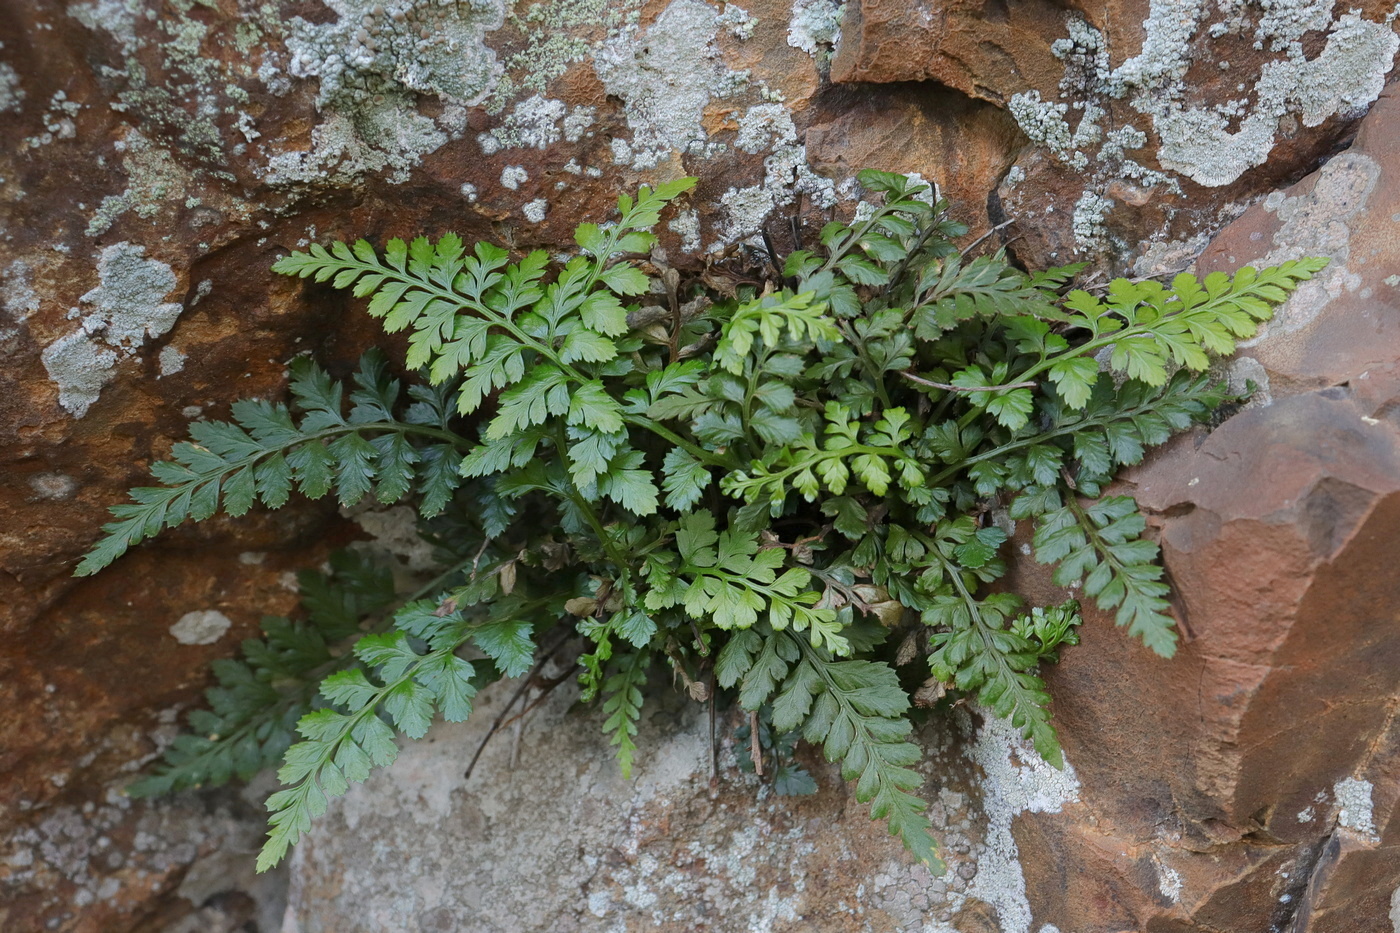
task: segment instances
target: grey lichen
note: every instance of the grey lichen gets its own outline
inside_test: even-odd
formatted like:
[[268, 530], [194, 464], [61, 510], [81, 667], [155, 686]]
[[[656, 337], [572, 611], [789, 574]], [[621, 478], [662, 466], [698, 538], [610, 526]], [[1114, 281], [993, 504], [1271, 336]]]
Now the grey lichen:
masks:
[[1012, 832], [1012, 820], [1022, 812], [1058, 813], [1065, 804], [1078, 800], [1079, 782], [1072, 764], [1059, 771], [1044, 761], [1007, 720], [988, 712], [968, 753], [985, 775], [981, 785], [987, 826], [984, 852], [977, 862], [977, 872], [965, 894], [995, 906], [1003, 933], [1031, 933], [1032, 916], [1019, 857], [1019, 849]]
[[96, 237], [107, 231], [118, 218], [131, 211], [146, 219], [154, 218], [176, 193], [189, 189], [190, 175], [167, 150], [153, 143], [134, 127], [115, 145], [122, 154], [122, 166], [128, 177], [126, 189], [120, 194], [106, 196], [92, 216], [86, 230], [88, 236]]
[[840, 32], [845, 10], [845, 3], [837, 0], [793, 0], [790, 17], [787, 42], [790, 46], [801, 49], [822, 63], [828, 63], [840, 39]]
[[577, 142], [587, 135], [596, 118], [596, 109], [589, 106], [575, 106], [570, 111], [562, 101], [549, 99], [538, 94], [517, 103], [500, 126], [490, 131], [479, 134], [477, 139], [484, 153], [492, 155], [503, 150], [522, 148], [544, 149], [562, 140]]
[[740, 119], [736, 146], [749, 152], [771, 151], [764, 161], [764, 180], [757, 185], [731, 188], [721, 196], [720, 202], [724, 215], [717, 228], [718, 238], [710, 248], [714, 252], [756, 234], [775, 209], [790, 204], [804, 194], [816, 208], [829, 208], [837, 202], [836, 186], [831, 180], [816, 174], [808, 162], [806, 146], [799, 142], [796, 128], [788, 109], [778, 104], [758, 104], [749, 108]]
[[[20, 86], [19, 76], [11, 65], [7, 63], [0, 62], [0, 113], [16, 111], [20, 109], [25, 93]], [[0, 43], [2, 49], [4, 43]]]
[[477, 139], [486, 155], [494, 154], [504, 148], [530, 148], [543, 149], [561, 139], [564, 135], [558, 124], [566, 116], [567, 108], [563, 101], [549, 99], [537, 94], [516, 104], [501, 126], [492, 131], [480, 134]]
[[1380, 178], [1381, 166], [1362, 152], [1350, 151], [1337, 156], [1320, 169], [1310, 190], [1293, 196], [1277, 191], [1264, 202], [1264, 209], [1273, 213], [1281, 225], [1272, 238], [1272, 248], [1256, 262], [1262, 267], [1308, 256], [1329, 257], [1329, 265], [1311, 280], [1301, 284], [1289, 300], [1278, 308], [1272, 319], [1262, 326], [1259, 335], [1240, 346], [1251, 346], [1274, 335], [1297, 332], [1315, 320], [1332, 300], [1361, 286], [1361, 277], [1351, 266], [1351, 225], [1365, 214], [1367, 204]]
[[1280, 119], [1295, 112], [1306, 126], [1316, 126], [1335, 113], [1347, 117], [1358, 116], [1378, 96], [1391, 69], [1400, 40], [1387, 25], [1370, 21], [1350, 12], [1337, 20], [1320, 55], [1310, 61], [1304, 57], [1300, 43], [1290, 43], [1286, 59], [1265, 64], [1253, 89], [1255, 101], [1236, 130], [1230, 128], [1232, 114], [1165, 101], [1153, 95], [1143, 95], [1134, 102], [1140, 111], [1151, 115], [1162, 142], [1158, 156], [1163, 165], [1207, 186], [1230, 184], [1247, 169], [1265, 162], [1274, 145]]
[[95, 309], [84, 321], [89, 333], [100, 333], [104, 341], [129, 351], [139, 347], [146, 338], [158, 338], [170, 330], [182, 309], [182, 304], [162, 301], [175, 287], [177, 280], [171, 268], [164, 263], [144, 258], [145, 248], [124, 242], [103, 249], [98, 265], [100, 285], [82, 296], [81, 300]]
[[505, 13], [502, 3], [486, 1], [444, 4], [409, 0], [327, 0], [326, 4], [339, 18], [329, 23], [312, 23], [298, 16], [291, 19], [287, 45], [291, 58], [289, 69], [295, 76], [320, 78], [319, 105], [352, 110], [379, 95], [410, 91], [469, 106], [480, 102], [490, 90], [498, 69], [494, 53], [483, 42], [485, 34], [500, 27]]
[[[24, 144], [30, 148], [39, 148], [60, 139], [73, 139], [76, 134], [76, 125], [73, 119], [83, 107], [79, 102], [69, 99], [65, 91], [60, 90], [55, 92], [42, 116], [44, 132], [25, 138]], [[0, 111], [4, 111], [3, 100], [3, 87], [4, 79], [3, 70], [0, 68]]]
[[1076, 241], [1082, 245], [1100, 248], [1108, 243], [1108, 228], [1104, 220], [1105, 216], [1116, 205], [1113, 200], [1097, 192], [1086, 190], [1076, 203], [1073, 213], [1072, 228]]
[[639, 21], [640, 0], [545, 0], [527, 5], [524, 12], [508, 12], [508, 22], [520, 30], [526, 41], [525, 47], [507, 57], [503, 63], [503, 73], [487, 103], [488, 112], [498, 113], [518, 95], [530, 92], [543, 94], [549, 83], [563, 74], [572, 64], [583, 61], [606, 42], [618, 39]]
[[186, 354], [173, 346], [165, 346], [160, 352], [158, 358], [161, 377], [169, 376], [182, 371], [187, 360]]
[[120, 355], [133, 356], [147, 340], [161, 337], [172, 328], [182, 309], [182, 304], [164, 301], [178, 281], [168, 264], [145, 258], [145, 247], [122, 241], [103, 250], [98, 263], [99, 285], [81, 297], [82, 302], [93, 309], [83, 317], [78, 330], [56, 340], [40, 356], [50, 377], [59, 389], [59, 403], [76, 419], [84, 416], [109, 380]]
[[[329, 0], [336, 19], [313, 23], [297, 15], [285, 20], [276, 3], [245, 2], [242, 17], [227, 23], [197, 15], [192, 0], [177, 0], [155, 17], [137, 0], [100, 0], [69, 9], [80, 22], [117, 40], [122, 56], [121, 67], [99, 66], [102, 76], [123, 84], [115, 108], [134, 115], [146, 138], [175, 127], [177, 147], [217, 181], [233, 182], [228, 159], [252, 149], [261, 157], [252, 167], [268, 183], [279, 186], [344, 185], [376, 172], [387, 172], [393, 182], [403, 181], [423, 157], [465, 131], [465, 108], [481, 101], [494, 87], [500, 69], [483, 36], [501, 25], [505, 12], [501, 0], [441, 4], [433, 0]], [[255, 118], [241, 107], [250, 99], [250, 88], [261, 84], [277, 97], [289, 93], [292, 78], [316, 79], [322, 121], [313, 128], [310, 150], [280, 148], [257, 129]], [[418, 112], [418, 95], [437, 97], [444, 106], [434, 118]], [[101, 228], [121, 205], [113, 201], [94, 221]], [[231, 46], [240, 53], [232, 56], [208, 53], [210, 47]], [[223, 139], [227, 128], [241, 135], [244, 141], [231, 146]], [[158, 64], [160, 81], [147, 76], [152, 62]]]
[[[1110, 69], [1105, 38], [1076, 13], [1067, 18], [1068, 38], [1056, 41], [1051, 50], [1066, 64], [1060, 102], [1043, 101], [1035, 91], [1013, 97], [1010, 110], [1030, 139], [1079, 170], [1098, 160], [1097, 175], [1113, 172], [1149, 185], [1173, 181], [1132, 161], [1125, 153], [1147, 143], [1141, 129], [1124, 126], [1095, 153], [1081, 143], [1094, 132], [1108, 101], [1124, 98], [1150, 122], [1160, 141], [1157, 157], [1163, 168], [1206, 186], [1224, 186], [1269, 158], [1282, 120], [1290, 115], [1313, 127], [1331, 116], [1358, 116], [1380, 93], [1400, 45], [1390, 21], [1370, 21], [1354, 10], [1333, 19], [1332, 4], [1315, 0], [1276, 0], [1266, 3], [1221, 3], [1218, 9], [1202, 0], [1152, 0], [1140, 52]], [[1240, 97], [1204, 104], [1186, 75], [1194, 62], [1207, 59], [1215, 41], [1251, 32], [1257, 49], [1268, 48], [1282, 57], [1264, 63], [1255, 77], [1239, 83]], [[1306, 32], [1327, 32], [1322, 50], [1310, 60], [1301, 41]], [[1071, 133], [1065, 115], [1072, 109], [1084, 112], [1078, 128]]]
[[1380, 842], [1374, 819], [1373, 786], [1370, 782], [1352, 777], [1348, 777], [1338, 782], [1334, 788], [1334, 795], [1338, 804], [1337, 825], [1353, 832], [1369, 843], [1374, 844]]
[[50, 378], [59, 388], [59, 404], [75, 418], [81, 418], [98, 399], [102, 389], [111, 378], [111, 370], [118, 358], [115, 352], [89, 339], [87, 332], [80, 330], [54, 342], [41, 353], [41, 360]]
[[169, 630], [171, 635], [182, 645], [207, 645], [216, 643], [228, 630], [233, 625], [228, 616], [217, 610], [193, 610], [184, 614]]
[[32, 286], [32, 277], [30, 265], [23, 260], [14, 259], [0, 276], [0, 305], [13, 320], [22, 321], [39, 309], [39, 296]]
[[[493, 51], [484, 43], [485, 34], [501, 27], [505, 6], [498, 0], [445, 4], [407, 0], [330, 0], [327, 4], [339, 17], [333, 22], [315, 23], [293, 16], [288, 27], [289, 72], [294, 76], [319, 79], [318, 103], [327, 117], [314, 131], [311, 151], [284, 151], [269, 159], [268, 181], [277, 184], [341, 183], [371, 172], [387, 172], [391, 181], [403, 182], [417, 162], [465, 130], [465, 108], [481, 103], [494, 87], [500, 70]], [[416, 95], [434, 95], [447, 106], [436, 120], [417, 112]]]
[[606, 44], [595, 54], [594, 67], [607, 92], [622, 99], [633, 138], [614, 148], [615, 157], [636, 169], [650, 168], [669, 158], [672, 153], [710, 155], [722, 151], [723, 144], [710, 141], [701, 120], [706, 106], [712, 99], [732, 96], [749, 82], [748, 73], [729, 70], [721, 59], [713, 40], [720, 24], [718, 11], [699, 0], [673, 0], [641, 38], [627, 32]]

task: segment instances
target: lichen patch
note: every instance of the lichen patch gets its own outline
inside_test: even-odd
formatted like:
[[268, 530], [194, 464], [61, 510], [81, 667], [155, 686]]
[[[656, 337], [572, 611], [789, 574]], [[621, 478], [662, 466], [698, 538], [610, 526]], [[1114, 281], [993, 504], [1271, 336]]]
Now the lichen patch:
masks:
[[1350, 830], [1373, 845], [1379, 843], [1379, 837], [1374, 820], [1373, 786], [1370, 782], [1352, 777], [1348, 777], [1338, 782], [1334, 787], [1334, 796], [1338, 804], [1337, 825], [1342, 828]]
[[223, 613], [216, 610], [195, 610], [185, 613], [169, 630], [171, 635], [182, 645], [207, 645], [216, 643], [228, 630], [232, 624], [231, 620]]
[[705, 108], [712, 99], [732, 96], [749, 83], [749, 74], [726, 68], [713, 42], [721, 19], [714, 8], [697, 0], [674, 0], [641, 37], [626, 33], [605, 44], [595, 55], [594, 66], [608, 93], [621, 98], [632, 136], [626, 147], [615, 149], [615, 157], [636, 169], [653, 168], [675, 153], [709, 155], [723, 151], [723, 145], [709, 140], [702, 122]]
[[[1044, 101], [1036, 90], [1014, 96], [1009, 109], [1032, 141], [1072, 167], [1137, 179], [1146, 184], [1177, 184], [1173, 174], [1210, 187], [1227, 185], [1269, 158], [1284, 119], [1293, 117], [1313, 127], [1332, 116], [1357, 117], [1380, 95], [1400, 43], [1390, 22], [1369, 21], [1353, 10], [1332, 19], [1332, 4], [1300, 0], [1262, 4], [1256, 12], [1235, 4], [1221, 4], [1218, 17], [1204, 0], [1152, 0], [1140, 52], [1112, 69], [1104, 36], [1076, 13], [1067, 19], [1068, 37], [1057, 41], [1051, 49], [1065, 64], [1060, 101]], [[1209, 51], [1214, 44], [1248, 33], [1257, 49], [1277, 53], [1252, 75], [1241, 75], [1238, 98], [1204, 104], [1186, 75], [1197, 60], [1217, 60], [1229, 71], [1231, 63]], [[1125, 153], [1147, 144], [1142, 129], [1128, 125], [1107, 133], [1100, 127], [1110, 100], [1124, 99], [1149, 121], [1160, 142], [1156, 158], [1170, 176], [1144, 168]], [[1308, 32], [1326, 32], [1322, 50], [1309, 59], [1301, 39]], [[1081, 112], [1076, 129], [1070, 129], [1067, 119], [1071, 111]]]
[[81, 302], [91, 309], [82, 319], [78, 330], [58, 339], [40, 354], [50, 378], [59, 388], [59, 403], [76, 419], [84, 416], [109, 380], [120, 356], [132, 357], [147, 339], [161, 338], [174, 326], [183, 305], [163, 300], [176, 288], [177, 279], [170, 265], [145, 258], [145, 247], [122, 241], [103, 250], [98, 263], [99, 285], [82, 296]]

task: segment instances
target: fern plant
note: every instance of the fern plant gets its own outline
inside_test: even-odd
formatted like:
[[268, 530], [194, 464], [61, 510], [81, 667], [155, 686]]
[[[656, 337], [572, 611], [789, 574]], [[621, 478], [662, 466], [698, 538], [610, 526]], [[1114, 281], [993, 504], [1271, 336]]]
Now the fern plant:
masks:
[[482, 684], [529, 670], [543, 635], [560, 629], [583, 640], [581, 697], [603, 702], [606, 734], [628, 773], [647, 685], [673, 671], [731, 694], [786, 755], [796, 733], [840, 765], [855, 794], [932, 870], [941, 867], [921, 799], [908, 691], [896, 667], [926, 657], [919, 698], [966, 694], [1015, 724], [1048, 762], [1063, 765], [1039, 666], [1076, 639], [1077, 606], [1034, 607], [989, 586], [1004, 575], [1005, 516], [1035, 523], [1035, 553], [1159, 655], [1171, 657], [1177, 643], [1156, 547], [1130, 497], [1100, 497], [1115, 471], [1210, 412], [1224, 397], [1205, 372], [1323, 260], [1161, 283], [1114, 281], [1103, 296], [1067, 289], [1079, 266], [1023, 274], [1000, 253], [967, 260], [952, 243], [967, 231], [904, 176], [863, 171], [859, 182], [882, 201], [856, 224], [828, 223], [816, 248], [792, 253], [766, 285], [725, 297], [645, 261], [662, 208], [692, 186], [689, 178], [620, 198], [616, 219], [577, 228], [577, 253], [557, 268], [543, 251], [516, 256], [484, 242], [467, 251], [459, 237], [319, 246], [282, 258], [275, 270], [353, 290], [390, 332], [407, 332], [406, 387], [374, 350], [344, 387], [306, 357], [291, 363], [291, 403], [238, 401], [228, 422], [201, 421], [153, 472], [159, 485], [135, 489], [77, 572], [93, 574], [142, 540], [178, 523], [334, 493], [341, 503], [414, 501], [446, 556], [442, 577], [392, 610], [386, 581], [367, 565], [342, 566], [335, 576], [354, 593], [331, 601], [323, 578], [308, 577], [308, 620], [268, 622], [266, 639], [220, 667], [211, 706], [136, 792], [154, 793], [246, 775], [280, 755], [282, 788], [268, 800], [272, 828], [257, 867], [274, 866], [336, 796], [396, 756], [396, 733], [419, 738], [436, 715], [462, 720]]

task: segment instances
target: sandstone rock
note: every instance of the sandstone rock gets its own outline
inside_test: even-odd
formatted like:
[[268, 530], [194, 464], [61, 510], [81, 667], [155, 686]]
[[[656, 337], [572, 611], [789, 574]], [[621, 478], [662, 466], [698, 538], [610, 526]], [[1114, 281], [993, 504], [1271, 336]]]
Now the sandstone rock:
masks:
[[[1346, 142], [1364, 108], [1380, 94], [1400, 47], [1386, 9], [1380, 4], [1335, 13], [1330, 6], [1239, 5], [1226, 10], [1203, 4], [1115, 4], [1067, 12], [1050, 50], [1063, 66], [1057, 79], [1039, 84], [1030, 77], [1044, 73], [1037, 43], [1001, 41], [1005, 23], [966, 26], [1027, 64], [1000, 93], [1032, 144], [997, 189], [1000, 208], [1015, 223], [1009, 231], [1017, 257], [1034, 267], [1085, 259], [1109, 262], [1126, 271], [1146, 252], [1175, 243], [1183, 257], [1166, 272], [1182, 270], [1220, 225], [1236, 217], [1242, 205], [1304, 174]], [[899, 80], [900, 64], [892, 59], [879, 69], [886, 80]], [[958, 62], [973, 42], [962, 39], [948, 48]]]
[[[1396, 44], [1385, 4], [1247, 6], [1216, 36], [1204, 4], [1178, 32], [1161, 5], [1114, 3], [1069, 22], [1051, 3], [924, 8], [853, 2], [837, 56], [839, 8], [832, 0], [760, 0], [746, 7], [703, 0], [441, 4], [403, 0], [295, 0], [215, 4], [36, 0], [0, 8], [0, 237], [0, 558], [0, 700], [8, 711], [0, 744], [1, 927], [116, 931], [230, 922], [247, 912], [228, 890], [192, 900], [168, 897], [198, 854], [237, 834], [194, 804], [108, 803], [205, 684], [205, 665], [254, 632], [258, 615], [293, 607], [283, 576], [362, 532], [321, 503], [176, 531], [91, 581], [68, 577], [111, 504], [202, 414], [217, 416], [234, 396], [277, 396], [291, 357], [308, 350], [342, 372], [379, 331], [345, 296], [270, 275], [275, 257], [314, 240], [444, 233], [565, 249], [575, 223], [605, 215], [618, 190], [692, 173], [700, 187], [664, 232], [672, 263], [749, 262], [740, 244], [766, 225], [782, 248], [812, 237], [828, 214], [854, 210], [853, 170], [866, 166], [916, 172], [937, 183], [975, 234], [1011, 217], [1011, 249], [1032, 265], [1085, 257], [1144, 273], [1183, 266], [1246, 202], [1304, 174], [1345, 140], [1390, 71]], [[1114, 633], [1098, 635], [1106, 666], [1060, 674], [1061, 714], [1086, 791], [1064, 814], [1017, 817], [1034, 915], [1069, 931], [1091, 928], [1071, 901], [1051, 903], [1035, 879], [1052, 847], [1133, 917], [1229, 928], [1233, 890], [1270, 891], [1276, 838], [1306, 870], [1309, 911], [1321, 930], [1384, 914], [1396, 828], [1393, 740], [1383, 739], [1373, 690], [1386, 690], [1383, 632], [1345, 658], [1341, 628], [1327, 655], [1301, 639], [1330, 599], [1386, 606], [1392, 594], [1330, 568], [1369, 566], [1392, 505], [1383, 471], [1358, 477], [1308, 447], [1327, 440], [1341, 463], [1394, 424], [1393, 214], [1393, 103], [1383, 100], [1351, 149], [1317, 176], [1254, 207], [1202, 263], [1321, 251], [1339, 260], [1235, 371], [1283, 397], [1311, 391], [1310, 401], [1245, 414], [1205, 441], [1244, 455], [1264, 439], [1299, 471], [1278, 512], [1251, 514], [1252, 474], [1211, 473], [1242, 501], [1206, 507], [1182, 492], [1183, 473], [1141, 474], [1143, 501], [1163, 513], [1163, 537], [1193, 625], [1209, 632], [1231, 568], [1268, 573], [1271, 614], [1254, 642], [1188, 649], [1170, 666], [1148, 660]], [[891, 882], [881, 908], [908, 925], [921, 917], [974, 929], [1022, 914], [989, 882], [952, 904]], [[1371, 837], [1318, 849], [1345, 775], [1372, 786]], [[1273, 728], [1287, 704], [1308, 702], [1310, 675], [1355, 701], [1307, 708], [1308, 746]], [[852, 814], [841, 842], [909, 883], [891, 845]], [[1156, 820], [1180, 822], [1186, 843], [1235, 846], [1219, 870], [1156, 843]], [[221, 612], [232, 626], [211, 645], [180, 644], [169, 629], [190, 612]], [[1158, 716], [1202, 682], [1240, 697], [1206, 703], [1207, 724]], [[1137, 907], [1166, 877], [1142, 846], [1180, 876], [1185, 907]], [[45, 842], [71, 824], [106, 849]], [[157, 856], [136, 851], [137, 826], [168, 835]], [[1160, 735], [1145, 752], [1091, 736]], [[827, 817], [844, 798], [831, 788], [812, 811]], [[985, 813], [958, 831], [977, 847]], [[1185, 471], [1188, 444], [1159, 462]], [[782, 864], [768, 864], [774, 885], [795, 884]], [[670, 786], [679, 800], [698, 792], [679, 776]], [[1260, 801], [1295, 800], [1255, 820]], [[1143, 676], [1107, 675], [1109, 658]], [[102, 867], [113, 850], [131, 870]], [[974, 779], [959, 777], [975, 812]], [[1181, 748], [1201, 749], [1182, 770]]]
[[[1067, 751], [1077, 768], [1093, 820], [1026, 819], [1022, 847], [1029, 877], [1075, 879], [1063, 901], [1052, 884], [1031, 884], [1036, 915], [1084, 929], [1259, 929], [1264, 920], [1280, 930], [1382, 929], [1392, 891], [1400, 887], [1400, 859], [1395, 847], [1397, 698], [1400, 694], [1400, 591], [1392, 568], [1400, 501], [1400, 437], [1397, 420], [1400, 297], [1383, 282], [1399, 264], [1392, 218], [1400, 215], [1395, 162], [1385, 143], [1400, 126], [1400, 101], [1387, 92], [1364, 123], [1355, 145], [1310, 177], [1255, 206], [1221, 234], [1200, 261], [1203, 270], [1317, 255], [1333, 256], [1333, 265], [1288, 304], [1232, 370], [1260, 384], [1257, 400], [1211, 433], [1185, 437], [1130, 476], [1131, 490], [1156, 519], [1188, 641], [1170, 664], [1150, 657], [1094, 618], [1084, 639], [1096, 652], [1070, 652], [1050, 676]], [[1097, 889], [1113, 907], [1095, 927], [1075, 908]], [[1154, 870], [1165, 901], [1154, 897]]]
[[631, 783], [622, 780], [609, 749], [597, 740], [597, 711], [570, 711], [571, 695], [562, 689], [514, 736], [497, 736], [466, 783], [462, 770], [511, 691], [493, 687], [467, 724], [437, 726], [426, 740], [406, 748], [396, 767], [353, 791], [294, 854], [288, 928], [306, 933], [382, 930], [541, 931], [827, 931], [1026, 931], [1031, 920], [1011, 827], [1018, 812], [1054, 812], [1077, 795], [1075, 773], [1052, 770], [998, 720], [977, 730], [968, 714], [926, 728], [928, 795], [950, 865], [947, 875], [935, 879], [867, 816], [831, 768], [809, 759], [822, 790], [813, 797], [781, 798], [734, 766], [731, 716], [721, 718], [718, 736], [720, 772], [712, 778], [708, 718], [678, 693], [642, 726], [638, 772]]
[[1066, 10], [1052, 2], [1009, 3], [997, 0], [959, 0], [949, 3], [922, 2], [900, 3], [883, 0], [857, 0], [846, 5], [840, 45], [832, 61], [831, 80], [837, 83], [860, 82], [883, 83], [932, 80], [953, 88], [968, 96], [1005, 104], [1013, 95], [1026, 89], [1054, 86], [1061, 71], [1045, 37], [1056, 35], [1064, 28]]

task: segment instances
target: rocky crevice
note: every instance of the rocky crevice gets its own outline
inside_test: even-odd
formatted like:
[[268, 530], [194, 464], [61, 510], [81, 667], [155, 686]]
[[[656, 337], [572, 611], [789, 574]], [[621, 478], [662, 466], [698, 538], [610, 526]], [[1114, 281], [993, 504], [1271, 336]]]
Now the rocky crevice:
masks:
[[[315, 241], [457, 232], [560, 251], [578, 222], [604, 215], [620, 189], [695, 173], [700, 186], [662, 233], [671, 264], [691, 270], [757, 255], [755, 233], [813, 241], [824, 219], [857, 209], [856, 168], [911, 172], [936, 183], [974, 235], [1012, 220], [996, 239], [1030, 268], [1081, 260], [1139, 276], [1326, 254], [1334, 261], [1223, 374], [1262, 388], [1248, 406], [1161, 451], [1125, 479], [1158, 527], [1187, 638], [1174, 662], [1151, 658], [1099, 614], [1049, 677], [1074, 779], [1047, 773], [1001, 733], [968, 720], [928, 728], [927, 795], [950, 850], [951, 876], [928, 878], [858, 812], [828, 769], [816, 799], [779, 803], [728, 769], [712, 793], [690, 712], [673, 708], [649, 725], [654, 767], [638, 785], [621, 785], [599, 742], [577, 740], [578, 774], [559, 769], [560, 748], [585, 726], [562, 702], [528, 726], [520, 770], [493, 764], [502, 791], [458, 786], [454, 731], [375, 784], [392, 820], [354, 799], [298, 858], [291, 878], [292, 930], [373, 928], [500, 929], [922, 930], [937, 933], [1259, 933], [1351, 933], [1397, 923], [1400, 810], [1395, 547], [1400, 521], [1400, 240], [1400, 102], [1390, 81], [1398, 40], [1387, 4], [1241, 3], [1234, 20], [1207, 4], [1120, 3], [1085, 16], [1056, 4], [848, 2], [842, 41], [833, 0], [432, 4], [419, 0], [196, 4], [39, 1], [0, 9], [0, 300], [0, 511], [1, 701], [9, 711], [0, 742], [0, 928], [141, 933], [281, 927], [283, 910], [233, 866], [261, 833], [255, 813], [232, 797], [132, 803], [118, 792], [206, 684], [205, 666], [294, 600], [285, 574], [363, 532], [316, 505], [181, 531], [91, 581], [66, 577], [110, 506], [193, 417], [219, 413], [233, 396], [278, 396], [289, 359], [308, 350], [342, 370], [379, 332], [351, 303], [270, 275], [273, 257]], [[170, 630], [186, 615], [210, 611], [231, 622], [211, 644], [183, 644]], [[386, 890], [391, 854], [426, 845], [412, 891]], [[1047, 602], [1063, 599], [1028, 559], [1015, 568], [1022, 590]], [[520, 876], [536, 880], [527, 903], [513, 901]]]

